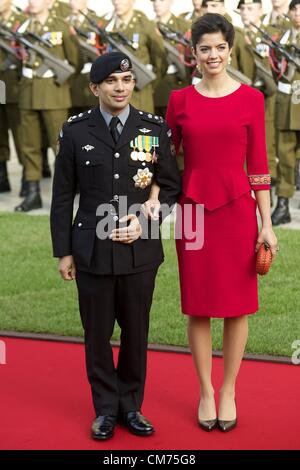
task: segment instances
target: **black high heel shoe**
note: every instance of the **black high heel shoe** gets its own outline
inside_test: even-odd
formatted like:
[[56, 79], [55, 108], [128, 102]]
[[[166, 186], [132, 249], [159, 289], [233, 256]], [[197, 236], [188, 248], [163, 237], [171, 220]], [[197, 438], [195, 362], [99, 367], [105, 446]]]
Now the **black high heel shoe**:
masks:
[[198, 412], [198, 423], [201, 429], [202, 429], [207, 432], [209, 432], [216, 428], [218, 424], [218, 421], [217, 416], [215, 419], [209, 420], [201, 420], [199, 417], [199, 409], [200, 403], [199, 401]]
[[[237, 423], [237, 417], [233, 420], [217, 420], [218, 428], [223, 432], [228, 432], [232, 430], [236, 427]], [[236, 407], [236, 402], [234, 399], [235, 405]]]
[[218, 424], [218, 419], [216, 418], [212, 420], [202, 420], [198, 419], [198, 423], [201, 429], [202, 429], [207, 432], [209, 432], [216, 428]]

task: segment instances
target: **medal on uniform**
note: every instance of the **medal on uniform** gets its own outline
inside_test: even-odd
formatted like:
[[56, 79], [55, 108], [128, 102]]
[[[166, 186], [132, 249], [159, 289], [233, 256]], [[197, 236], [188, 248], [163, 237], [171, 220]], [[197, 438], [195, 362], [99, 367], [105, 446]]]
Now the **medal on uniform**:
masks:
[[159, 147], [159, 137], [155, 137], [157, 136], [153, 137], [152, 145], [153, 149], [152, 158], [152, 163], [157, 163], [157, 157], [156, 148]]
[[133, 178], [133, 179], [135, 183], [135, 187], [138, 188], [143, 189], [150, 185], [152, 181], [152, 176], [154, 175], [150, 172], [149, 168], [144, 168], [146, 169], [138, 169], [137, 173]]
[[139, 47], [139, 33], [134, 33], [133, 36], [132, 45], [135, 50], [137, 50]]

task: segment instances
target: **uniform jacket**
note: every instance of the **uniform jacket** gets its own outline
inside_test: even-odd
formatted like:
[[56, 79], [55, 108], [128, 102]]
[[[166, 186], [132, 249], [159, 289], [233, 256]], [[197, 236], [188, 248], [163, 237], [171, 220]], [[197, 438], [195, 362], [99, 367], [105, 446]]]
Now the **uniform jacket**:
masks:
[[[89, 89], [90, 73], [92, 62], [85, 57], [86, 54], [82, 50], [84, 62], [83, 67], [79, 75], [76, 76], [72, 81], [71, 91], [72, 107], [87, 109], [97, 105], [98, 100]], [[95, 48], [97, 47], [98, 39], [96, 33], [92, 31], [90, 24], [86, 18], [82, 15], [75, 17], [71, 14], [65, 19], [69, 24], [78, 28], [79, 30], [88, 35], [88, 39], [79, 35], [80, 40]], [[90, 19], [100, 22], [100, 17], [98, 17], [94, 11], [88, 9], [87, 13]]]
[[[20, 32], [30, 31], [35, 33], [50, 41], [53, 46], [51, 49], [44, 47], [47, 51], [62, 60], [66, 60], [71, 65], [75, 68], [76, 73], [79, 73], [83, 65], [83, 60], [75, 32], [71, 30], [69, 26], [64, 20], [50, 13], [44, 25], [34, 23], [32, 18], [25, 21], [20, 27]], [[60, 86], [55, 83], [55, 78], [40, 78], [36, 76], [29, 78], [23, 76], [21, 80], [20, 109], [31, 110], [43, 110], [64, 109], [71, 108], [70, 83], [66, 82]], [[33, 52], [30, 52], [23, 64], [23, 67], [33, 69], [33, 72], [41, 66], [43, 62], [42, 58], [37, 55]]]
[[[134, 178], [139, 169], [150, 170], [161, 189], [160, 194], [160, 203], [174, 204], [181, 190], [181, 180], [174, 153], [171, 146], [167, 124], [163, 119], [130, 107], [130, 113], [116, 146], [98, 107], [71, 119], [64, 125], [59, 139], [60, 147], [56, 157], [51, 214], [51, 228], [54, 257], [73, 255], [78, 269], [100, 274], [124, 274], [151, 269], [159, 265], [164, 260], [161, 239], [138, 239], [131, 246], [112, 241], [108, 238], [101, 240], [96, 236], [96, 224], [102, 219], [96, 216], [97, 206], [111, 203], [112, 210], [111, 217], [118, 215], [118, 203], [112, 203], [124, 195], [128, 197], [128, 208], [133, 204], [141, 204], [149, 198], [151, 183], [143, 189], [135, 186]], [[157, 137], [159, 146], [156, 150], [156, 163], [135, 161], [130, 158], [133, 149], [129, 144], [139, 135]], [[73, 203], [77, 185], [79, 185], [80, 197], [79, 208], [73, 223]]]

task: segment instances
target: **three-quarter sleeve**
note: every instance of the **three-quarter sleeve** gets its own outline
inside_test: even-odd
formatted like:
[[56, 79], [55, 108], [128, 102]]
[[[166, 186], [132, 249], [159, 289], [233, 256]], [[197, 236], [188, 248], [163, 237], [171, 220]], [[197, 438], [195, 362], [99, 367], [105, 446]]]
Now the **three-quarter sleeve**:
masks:
[[266, 190], [270, 189], [271, 178], [269, 173], [268, 166], [266, 146], [265, 123], [264, 98], [263, 93], [256, 91], [251, 104], [252, 109], [252, 113], [249, 125], [248, 124], [246, 161], [247, 167], [247, 173], [251, 189], [256, 190]]
[[176, 150], [176, 154], [178, 154], [182, 139], [181, 127], [180, 126], [177, 119], [176, 114], [176, 108], [175, 104], [176, 98], [175, 94], [179, 92], [173, 91], [170, 96], [168, 104], [167, 112], [166, 113], [166, 120], [170, 129], [171, 129], [172, 135], [172, 139], [174, 143]]

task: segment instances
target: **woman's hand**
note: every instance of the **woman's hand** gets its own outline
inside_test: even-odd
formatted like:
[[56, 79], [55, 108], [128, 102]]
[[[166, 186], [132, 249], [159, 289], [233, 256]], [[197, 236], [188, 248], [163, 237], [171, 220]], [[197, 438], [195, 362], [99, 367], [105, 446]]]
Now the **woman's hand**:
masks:
[[141, 205], [141, 209], [143, 214], [145, 217], [155, 221], [159, 219], [160, 202], [158, 198], [149, 198], [145, 203]]
[[270, 248], [272, 253], [272, 261], [274, 261], [279, 250], [278, 244], [276, 236], [273, 231], [272, 227], [268, 227], [270, 228], [262, 228], [259, 234], [256, 245], [255, 251], [257, 252], [259, 248], [262, 243], [266, 243]]

